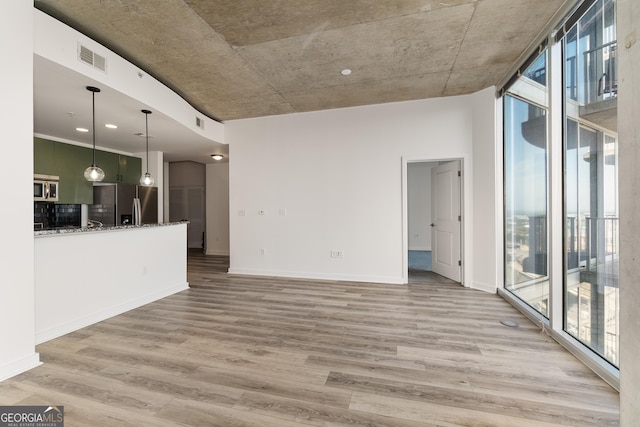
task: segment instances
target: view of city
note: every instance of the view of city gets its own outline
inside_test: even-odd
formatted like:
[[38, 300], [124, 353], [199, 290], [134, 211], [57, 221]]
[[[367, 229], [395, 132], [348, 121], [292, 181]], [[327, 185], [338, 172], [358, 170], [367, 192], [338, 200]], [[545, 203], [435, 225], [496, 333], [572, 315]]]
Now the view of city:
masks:
[[[549, 319], [550, 288], [563, 287], [564, 330], [613, 365], [618, 366], [619, 321], [618, 260], [619, 254], [617, 140], [617, 75], [615, 27], [615, 6], [613, 0], [596, 0], [578, 21], [564, 32], [559, 41], [562, 45], [564, 82], [564, 91], [550, 92], [547, 82], [549, 71], [547, 60], [549, 46], [534, 59], [504, 97], [504, 173], [505, 209], [504, 240], [505, 288], [543, 316]], [[549, 195], [562, 193], [564, 231], [562, 247], [549, 247]], [[550, 178], [548, 160], [549, 154], [563, 157], [563, 179]], [[555, 261], [554, 266], [563, 265], [563, 283], [551, 283], [549, 267], [552, 256]], [[549, 120], [562, 121], [563, 140], [549, 137]], [[549, 98], [563, 97], [564, 108], [560, 111], [550, 109]], [[554, 209], [553, 214], [557, 221], [558, 209]]]

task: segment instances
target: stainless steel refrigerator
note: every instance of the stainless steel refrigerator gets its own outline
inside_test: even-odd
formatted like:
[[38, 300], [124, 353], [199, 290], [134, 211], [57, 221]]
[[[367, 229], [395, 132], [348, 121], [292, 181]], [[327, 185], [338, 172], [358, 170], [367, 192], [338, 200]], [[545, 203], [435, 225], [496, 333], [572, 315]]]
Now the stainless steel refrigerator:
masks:
[[157, 187], [150, 187], [135, 185], [136, 194], [136, 198], [134, 198], [132, 206], [133, 223], [137, 225], [144, 224], [158, 224], [158, 191]]
[[[88, 220], [96, 225], [112, 226], [117, 225], [140, 224], [149, 224], [158, 223], [158, 187], [147, 187], [136, 185], [112, 183], [94, 183], [93, 192], [93, 204], [88, 207]], [[139, 203], [139, 209], [134, 209]]]

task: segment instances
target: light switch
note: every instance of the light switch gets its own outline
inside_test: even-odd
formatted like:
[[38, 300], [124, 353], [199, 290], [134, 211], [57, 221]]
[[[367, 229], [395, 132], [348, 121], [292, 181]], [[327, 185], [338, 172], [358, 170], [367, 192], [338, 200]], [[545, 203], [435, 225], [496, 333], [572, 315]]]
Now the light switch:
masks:
[[238, 216], [246, 216], [246, 210], [245, 210], [241, 209], [243, 210], [238, 210]]

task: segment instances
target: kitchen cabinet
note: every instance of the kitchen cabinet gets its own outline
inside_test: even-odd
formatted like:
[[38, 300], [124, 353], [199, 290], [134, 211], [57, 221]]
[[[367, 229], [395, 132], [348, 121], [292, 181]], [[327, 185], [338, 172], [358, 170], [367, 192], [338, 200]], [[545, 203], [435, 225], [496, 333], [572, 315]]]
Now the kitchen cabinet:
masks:
[[119, 171], [121, 179], [120, 183], [121, 182], [129, 184], [139, 184], [142, 173], [142, 163], [140, 158], [130, 156], [120, 155], [119, 160]]
[[118, 182], [118, 176], [119, 172], [118, 170], [119, 154], [115, 153], [107, 152], [99, 150], [96, 150], [96, 165], [100, 167], [104, 171], [105, 175], [103, 182]]
[[93, 187], [92, 183], [85, 180], [84, 175], [84, 170], [91, 165], [92, 159], [92, 150], [88, 148], [62, 143], [56, 143], [55, 150], [54, 174], [60, 177], [59, 186], [58, 203], [67, 204], [89, 204], [93, 203]]
[[104, 170], [105, 174], [104, 182], [138, 184], [141, 174], [141, 159], [135, 157], [114, 153], [96, 150], [96, 164]]
[[[34, 137], [34, 173], [39, 174], [59, 176], [60, 180], [59, 198], [57, 203], [72, 204], [93, 204], [93, 184], [84, 179], [84, 170], [93, 163], [93, 154], [91, 148], [62, 143]], [[105, 173], [104, 182], [138, 184], [141, 176], [142, 165], [140, 158], [100, 150], [96, 150], [96, 163]]]
[[92, 184], [86, 181], [83, 176], [85, 168], [91, 164], [91, 150], [87, 148], [48, 140], [40, 138], [34, 138], [34, 173], [39, 174], [59, 176], [58, 203], [65, 204], [91, 204], [93, 200]]
[[34, 174], [51, 175], [57, 175], [55, 172], [55, 142], [39, 138], [34, 138]]

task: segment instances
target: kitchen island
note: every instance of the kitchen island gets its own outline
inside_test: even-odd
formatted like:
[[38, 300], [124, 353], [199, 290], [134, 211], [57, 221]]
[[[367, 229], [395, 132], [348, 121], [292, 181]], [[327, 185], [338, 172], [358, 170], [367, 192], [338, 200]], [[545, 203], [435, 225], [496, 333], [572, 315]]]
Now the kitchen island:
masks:
[[187, 222], [174, 223], [85, 228], [70, 228], [34, 231], [35, 309], [36, 343], [41, 343], [178, 292], [188, 289], [186, 270], [187, 236]]

